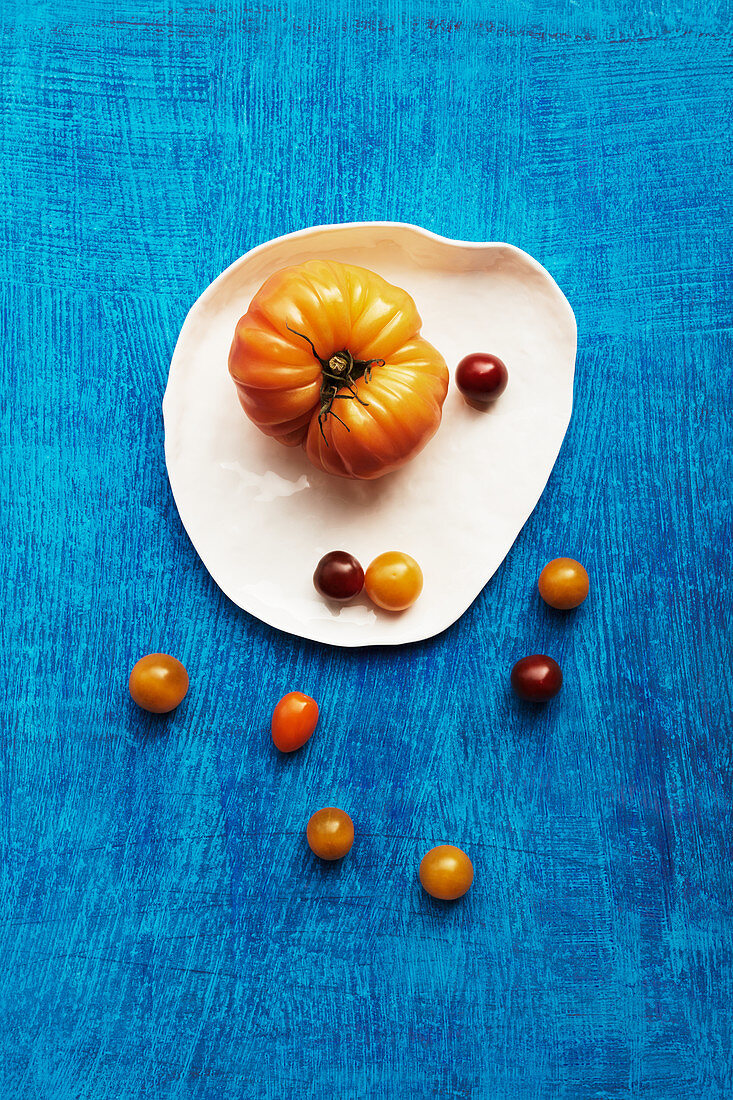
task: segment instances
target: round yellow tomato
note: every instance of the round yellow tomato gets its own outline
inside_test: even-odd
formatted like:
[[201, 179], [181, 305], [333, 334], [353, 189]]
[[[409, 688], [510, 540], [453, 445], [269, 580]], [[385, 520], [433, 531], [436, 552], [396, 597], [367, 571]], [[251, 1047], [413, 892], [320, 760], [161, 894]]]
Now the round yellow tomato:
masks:
[[343, 858], [352, 847], [354, 839], [354, 827], [352, 819], [345, 811], [335, 807], [326, 807], [312, 814], [307, 826], [307, 841], [312, 851], [323, 860], [333, 861]]
[[370, 563], [365, 575], [364, 587], [370, 599], [381, 608], [391, 611], [402, 611], [413, 605], [418, 598], [423, 588], [423, 573], [417, 561], [409, 555], [398, 551], [389, 551], [381, 554]]
[[135, 703], [143, 709], [152, 713], [166, 713], [176, 708], [186, 695], [189, 685], [188, 674], [183, 664], [173, 656], [163, 653], [153, 653], [140, 658], [132, 669], [129, 678], [129, 691]]
[[586, 598], [589, 591], [589, 576], [582, 564], [573, 559], [562, 557], [550, 561], [541, 572], [538, 583], [539, 592], [543, 600], [550, 606], [556, 609], [565, 610], [577, 608]]
[[276, 272], [265, 282], [238, 323], [229, 355], [229, 369], [245, 413], [264, 433], [289, 446], [304, 445], [310, 461], [324, 471], [347, 478], [373, 479], [397, 469], [419, 452], [438, 429], [449, 381], [446, 363], [437, 350], [419, 335], [422, 322], [410, 295], [367, 269], [331, 261], [314, 260]]
[[454, 900], [464, 895], [472, 885], [474, 874], [472, 862], [465, 852], [453, 845], [439, 845], [428, 852], [422, 859], [419, 870], [420, 883], [429, 895], [441, 900]]

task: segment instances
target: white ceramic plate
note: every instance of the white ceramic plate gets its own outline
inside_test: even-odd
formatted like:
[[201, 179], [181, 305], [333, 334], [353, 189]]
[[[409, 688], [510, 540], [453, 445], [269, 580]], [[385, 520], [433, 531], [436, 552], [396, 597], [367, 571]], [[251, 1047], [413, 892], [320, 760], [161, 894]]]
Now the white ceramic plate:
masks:
[[[297, 636], [342, 646], [408, 643], [435, 635], [458, 619], [500, 565], [541, 495], [561, 445], [571, 415], [576, 339], [576, 321], [567, 300], [549, 274], [527, 254], [508, 244], [454, 241], [408, 224], [379, 222], [312, 227], [260, 245], [234, 263], [210, 285], [188, 313], [175, 348], [163, 404], [166, 461], [174, 497], [187, 532], [211, 576], [233, 602], [265, 622]], [[312, 258], [332, 259], [368, 267], [412, 294], [423, 320], [422, 334], [442, 352], [452, 373], [464, 354], [488, 350], [505, 360], [511, 377], [506, 392], [487, 412], [468, 407], [451, 380], [440, 430], [423, 452], [398, 472], [368, 483], [335, 478], [312, 467], [301, 450], [286, 448], [265, 436], [244, 416], [226, 366], [235, 324], [264, 280], [277, 269]], [[332, 549], [348, 549], [366, 566], [381, 551], [396, 549], [412, 554], [422, 566], [425, 582], [422, 596], [412, 608], [396, 615], [374, 608], [365, 597], [344, 607], [324, 601], [313, 589], [312, 573], [321, 555]]]

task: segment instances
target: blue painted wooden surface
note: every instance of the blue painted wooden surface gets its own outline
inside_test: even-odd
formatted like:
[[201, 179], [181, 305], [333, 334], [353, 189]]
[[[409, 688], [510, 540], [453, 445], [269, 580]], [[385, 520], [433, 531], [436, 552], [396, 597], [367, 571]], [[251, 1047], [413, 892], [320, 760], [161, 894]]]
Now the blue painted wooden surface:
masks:
[[[4, 695], [1, 777], [0, 1094], [36, 1100], [441, 1097], [709, 1100], [733, 1095], [730, 669], [730, 164], [731, 11], [722, 3], [455, 2], [251, 4], [2, 1], [2, 287]], [[232, 607], [210, 581], [183, 532], [166, 483], [160, 405], [170, 355], [188, 306], [219, 271], [253, 244], [311, 223], [368, 219], [409, 220], [455, 238], [508, 240], [528, 250], [553, 272], [578, 314], [577, 411], [546, 492], [503, 567], [463, 619], [438, 639], [397, 651], [340, 652], [280, 635]], [[191, 672], [191, 693], [172, 719], [145, 718], [127, 699], [126, 674], [138, 655], [159, 648], [181, 655]], [[440, 840], [463, 845], [476, 863], [475, 888], [455, 907], [430, 902], [415, 881], [418, 858]], [[269, 744], [268, 713], [281, 692], [297, 686], [322, 700], [321, 731], [295, 758], [279, 758]], [[576, 615], [560, 616], [542, 607], [533, 587], [542, 564], [560, 552], [581, 557], [593, 577], [592, 597]], [[517, 657], [539, 649], [559, 657], [567, 675], [562, 697], [542, 711], [518, 704], [507, 692], [507, 672]], [[341, 866], [319, 865], [302, 840], [308, 814], [327, 803], [352, 813], [359, 837]]]

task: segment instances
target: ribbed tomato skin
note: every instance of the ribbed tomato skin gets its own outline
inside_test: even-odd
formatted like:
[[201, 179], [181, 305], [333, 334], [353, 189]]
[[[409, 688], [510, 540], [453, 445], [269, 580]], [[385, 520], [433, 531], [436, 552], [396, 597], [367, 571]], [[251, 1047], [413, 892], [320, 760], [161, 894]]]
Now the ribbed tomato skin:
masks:
[[[289, 446], [304, 445], [309, 458], [316, 467], [342, 477], [372, 479], [397, 469], [423, 448], [439, 427], [449, 379], [447, 367], [440, 353], [419, 335], [422, 322], [411, 296], [365, 268], [329, 261], [313, 260], [275, 272], [260, 289], [237, 325], [229, 357], [229, 369], [246, 415], [266, 434]], [[369, 373], [354, 379], [353, 391], [341, 386], [331, 414], [318, 423], [322, 405], [322, 361], [341, 351], [349, 351], [356, 361], [376, 360]]]

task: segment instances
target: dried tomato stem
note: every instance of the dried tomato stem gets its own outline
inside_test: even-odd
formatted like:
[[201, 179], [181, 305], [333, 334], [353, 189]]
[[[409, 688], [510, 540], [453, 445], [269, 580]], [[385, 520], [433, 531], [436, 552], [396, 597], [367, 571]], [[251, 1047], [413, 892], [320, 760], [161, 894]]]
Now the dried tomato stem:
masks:
[[[332, 416], [342, 424], [349, 433], [350, 427], [333, 411], [333, 404], [336, 399], [356, 400], [366, 408], [369, 404], [359, 396], [353, 384], [362, 376], [367, 384], [371, 381], [372, 365], [384, 365], [384, 359], [356, 360], [348, 349], [335, 352], [327, 359], [321, 358], [317, 353], [315, 346], [308, 336], [293, 329], [286, 324], [287, 330], [308, 342], [316, 359], [321, 367], [323, 378], [320, 393], [321, 406], [318, 417], [318, 423], [324, 442], [328, 445], [323, 426], [328, 416]], [[345, 387], [350, 393], [338, 392]]]

